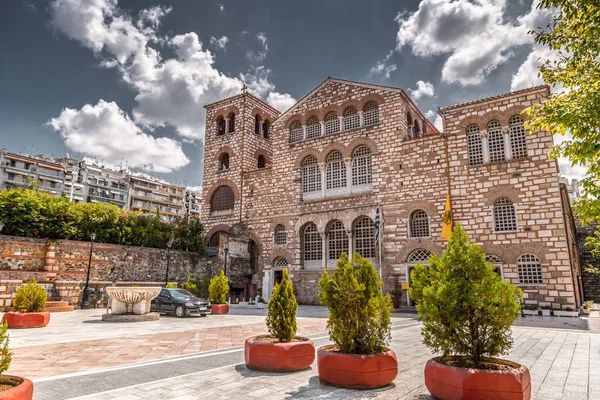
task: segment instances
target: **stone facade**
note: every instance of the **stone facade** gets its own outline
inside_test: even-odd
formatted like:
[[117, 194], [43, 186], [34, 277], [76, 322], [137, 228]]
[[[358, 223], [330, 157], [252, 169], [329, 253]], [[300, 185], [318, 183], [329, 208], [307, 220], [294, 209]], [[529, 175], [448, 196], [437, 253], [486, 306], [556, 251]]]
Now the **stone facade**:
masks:
[[[224, 245], [212, 235], [247, 239], [258, 248], [258, 263], [252, 282], [262, 287], [263, 296], [268, 297], [281, 269], [288, 265], [300, 303], [317, 304], [317, 283], [324, 267], [334, 268], [337, 250], [366, 252], [383, 277], [387, 291], [401, 291], [403, 304], [408, 304], [409, 273], [415, 262], [415, 255], [442, 252], [447, 242], [440, 237], [447, 194], [451, 194], [453, 218], [464, 226], [474, 242], [481, 244], [504, 278], [525, 289], [525, 302], [542, 306], [573, 307], [578, 305], [576, 272], [577, 266], [569, 251], [572, 246], [568, 235], [559, 184], [557, 164], [547, 156], [553, 137], [548, 131], [526, 135], [526, 154], [518, 159], [511, 157], [511, 138], [508, 133], [511, 118], [548, 95], [547, 87], [534, 88], [441, 109], [445, 133], [440, 133], [424, 116], [403, 90], [330, 78], [280, 116], [250, 94], [245, 93], [206, 106], [207, 115], [202, 218], [208, 233], [209, 243]], [[478, 126], [482, 143], [487, 147], [487, 122], [498, 121], [507, 148], [505, 160], [470, 165], [466, 129], [473, 124]], [[501, 198], [510, 199], [516, 214], [516, 229], [496, 231], [493, 218], [494, 203]], [[543, 282], [535, 285], [521, 284], [517, 264], [523, 255], [530, 260], [540, 260]], [[223, 185], [229, 186], [235, 197], [233, 207], [213, 211], [213, 193]], [[255, 134], [253, 122], [258, 109], [274, 119], [270, 135], [266, 140]], [[235, 132], [219, 136], [218, 117], [232, 113], [247, 123], [237, 126]], [[316, 166], [314, 176], [320, 177], [321, 187], [306, 190], [306, 163], [309, 158]], [[382, 218], [381, 252], [373, 239], [373, 223], [378, 207]], [[257, 147], [269, 153], [270, 164], [260, 170], [256, 166]], [[219, 153], [230, 150], [229, 170], [219, 172]], [[321, 256], [307, 256], [306, 240], [312, 240]], [[418, 209], [421, 223], [428, 227], [426, 234], [414, 233]], [[370, 167], [367, 180], [359, 163], [366, 159]], [[275, 229], [284, 231], [288, 238], [282, 242], [275, 238]], [[369, 156], [362, 159], [357, 151], [366, 147]], [[365, 231], [360, 224], [367, 220], [371, 224]], [[370, 243], [365, 246], [365, 234], [368, 230]], [[307, 229], [315, 229], [315, 236], [309, 236]], [[316, 117], [322, 127], [312, 125]]]

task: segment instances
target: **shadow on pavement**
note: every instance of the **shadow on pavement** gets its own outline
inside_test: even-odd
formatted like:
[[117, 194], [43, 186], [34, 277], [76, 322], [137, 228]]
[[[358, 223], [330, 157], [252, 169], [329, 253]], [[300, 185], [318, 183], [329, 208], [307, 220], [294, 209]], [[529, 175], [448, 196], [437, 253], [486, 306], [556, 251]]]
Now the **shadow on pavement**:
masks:
[[305, 370], [299, 371], [282, 373], [280, 372], [272, 372], [249, 369], [245, 364], [239, 364], [235, 366], [236, 373], [237, 371], [242, 377], [247, 378], [267, 376], [279, 377], [286, 376], [291, 376], [299, 374], [307, 371], [311, 371], [313, 368], [311, 367]]
[[313, 399], [317, 398], [322, 399], [333, 399], [348, 398], [351, 394], [356, 393], [357, 398], [366, 399], [375, 398], [382, 393], [397, 388], [393, 383], [382, 388], [366, 390], [356, 389], [347, 389], [320, 383], [318, 376], [313, 376], [308, 380], [308, 384], [297, 388], [287, 393], [285, 399]]

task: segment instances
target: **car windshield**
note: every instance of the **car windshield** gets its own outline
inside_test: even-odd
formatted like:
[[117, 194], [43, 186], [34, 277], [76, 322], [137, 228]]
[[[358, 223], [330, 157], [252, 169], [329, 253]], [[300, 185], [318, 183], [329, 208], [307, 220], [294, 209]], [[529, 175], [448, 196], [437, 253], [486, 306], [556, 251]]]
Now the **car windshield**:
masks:
[[173, 298], [187, 299], [194, 296], [191, 293], [186, 290], [182, 289], [178, 289], [176, 290], [170, 290], [170, 293]]

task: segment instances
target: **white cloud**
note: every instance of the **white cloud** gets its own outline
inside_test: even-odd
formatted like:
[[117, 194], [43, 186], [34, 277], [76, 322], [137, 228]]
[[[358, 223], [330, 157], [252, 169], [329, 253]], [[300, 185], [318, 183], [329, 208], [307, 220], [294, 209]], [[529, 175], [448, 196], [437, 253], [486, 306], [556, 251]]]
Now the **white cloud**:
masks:
[[260, 42], [261, 48], [260, 50], [251, 50], [247, 51], [246, 55], [249, 60], [256, 62], [263, 62], [266, 57], [269, 49], [266, 35], [261, 31], [255, 38]]
[[189, 191], [190, 191], [202, 194], [202, 186], [200, 185], [198, 186], [189, 186], [185, 188]]
[[542, 78], [538, 76], [539, 68], [546, 60], [557, 60], [557, 54], [552, 50], [541, 46], [535, 45], [531, 52], [515, 74], [513, 74], [511, 82], [511, 90], [516, 90], [526, 88], [531, 86], [544, 84]]
[[294, 98], [288, 94], [283, 94], [276, 92], [270, 92], [266, 100], [268, 104], [280, 111], [283, 112], [293, 106], [297, 102]]
[[435, 95], [434, 86], [429, 82], [425, 82], [420, 80], [416, 83], [418, 88], [414, 89], [407, 89], [410, 93], [412, 98], [416, 101], [423, 97], [432, 97]]
[[425, 113], [425, 117], [431, 120], [432, 118], [436, 116], [436, 112], [433, 110], [429, 110]]
[[221, 38], [217, 39], [213, 36], [211, 36], [210, 40], [210, 44], [216, 47], [217, 48], [225, 50], [225, 48], [229, 40], [226, 36], [222, 36]]
[[399, 14], [396, 19], [399, 24], [399, 30], [397, 36], [397, 51], [408, 45], [416, 56], [448, 55], [442, 70], [442, 81], [449, 83], [456, 82], [466, 86], [481, 83], [485, 76], [512, 57], [514, 47], [530, 44], [533, 38], [527, 33], [529, 29], [535, 28], [550, 20], [552, 14], [547, 10], [537, 10], [537, 0], [533, 3], [530, 11], [512, 22], [508, 22], [505, 14], [506, 0], [480, 0], [476, 1], [462, 0], [451, 1], [443, 0], [422, 0], [416, 12]]
[[393, 73], [397, 69], [397, 65], [394, 63], [387, 63], [393, 54], [394, 50], [391, 50], [383, 59], [379, 61], [372, 67], [370, 71], [370, 75], [383, 75], [389, 79], [392, 71]]
[[217, 4], [218, 7], [220, 12], [224, 12], [225, 8], [226, 7], [222, 4]]
[[434, 124], [435, 127], [441, 132], [443, 132], [443, 121], [442, 117], [438, 114], [435, 119]]
[[48, 121], [48, 125], [61, 134], [66, 144], [70, 149], [82, 152], [115, 165], [120, 163], [122, 159], [127, 160], [129, 166], [155, 172], [169, 173], [188, 164], [189, 160], [183, 152], [180, 142], [165, 137], [157, 138], [143, 132], [115, 102], [108, 102], [101, 100], [95, 105], [87, 104], [79, 110], [64, 108], [59, 116]]

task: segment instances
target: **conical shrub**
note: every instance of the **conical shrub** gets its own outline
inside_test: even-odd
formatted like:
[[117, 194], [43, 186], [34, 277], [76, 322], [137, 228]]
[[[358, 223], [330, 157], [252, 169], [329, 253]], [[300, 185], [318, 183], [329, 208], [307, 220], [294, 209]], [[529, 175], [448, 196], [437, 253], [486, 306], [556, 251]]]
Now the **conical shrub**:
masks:
[[298, 306], [293, 289], [293, 285], [289, 277], [288, 270], [284, 268], [281, 282], [276, 284], [268, 304], [268, 312], [266, 320], [267, 327], [270, 334], [282, 342], [290, 342], [294, 337], [297, 331], [296, 314]]
[[219, 274], [211, 279], [208, 290], [209, 292], [209, 301], [214, 304], [225, 304], [227, 299], [227, 294], [229, 291], [229, 286], [228, 279], [225, 275], [222, 269]]

